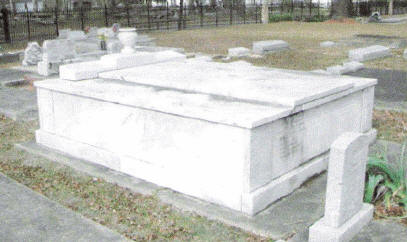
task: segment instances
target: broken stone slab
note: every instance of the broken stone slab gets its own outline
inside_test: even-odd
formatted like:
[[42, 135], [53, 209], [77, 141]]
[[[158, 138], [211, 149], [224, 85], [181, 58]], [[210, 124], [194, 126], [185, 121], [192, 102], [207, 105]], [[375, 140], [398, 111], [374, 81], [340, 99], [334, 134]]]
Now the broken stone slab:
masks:
[[245, 57], [249, 55], [250, 54], [250, 50], [247, 48], [241, 47], [237, 47], [235, 48], [229, 48], [228, 51], [228, 56], [233, 57]]
[[355, 72], [360, 70], [364, 68], [364, 64], [359, 62], [353, 61], [349, 61], [351, 62], [345, 62], [344, 61], [343, 66], [346, 68], [350, 70], [350, 72]]
[[35, 65], [42, 60], [42, 49], [38, 43], [39, 42], [31, 42], [29, 43], [28, 43], [27, 47], [24, 52], [24, 58], [22, 64], [26, 66], [29, 65]]
[[320, 43], [320, 47], [331, 47], [336, 45], [336, 43], [332, 41], [325, 41]]
[[252, 49], [253, 53], [262, 55], [271, 52], [281, 51], [288, 50], [289, 46], [290, 45], [286, 42], [282, 40], [268, 40], [264, 41], [261, 41], [253, 42], [253, 47]]
[[324, 217], [311, 226], [309, 230], [309, 242], [325, 241], [336, 242], [343, 242], [348, 241], [354, 236], [366, 225], [373, 219], [373, 205], [363, 203], [364, 188], [366, 167], [369, 143], [376, 137], [376, 131], [373, 130], [366, 134], [351, 132], [346, 132], [333, 142], [330, 149], [330, 155], [329, 159], [325, 211]]
[[378, 45], [374, 45], [368, 47], [355, 49], [349, 51], [349, 55], [348, 55], [350, 60], [355, 61], [363, 62], [364, 61], [371, 60], [379, 58], [387, 57], [391, 55], [390, 48], [383, 46]]

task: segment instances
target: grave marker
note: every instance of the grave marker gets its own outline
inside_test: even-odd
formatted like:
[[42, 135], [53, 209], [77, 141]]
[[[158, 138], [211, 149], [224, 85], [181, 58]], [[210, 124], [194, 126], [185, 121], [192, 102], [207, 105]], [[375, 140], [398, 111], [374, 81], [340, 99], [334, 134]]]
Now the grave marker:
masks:
[[325, 212], [325, 216], [309, 228], [309, 242], [315, 242], [327, 241], [331, 242], [348, 241], [364, 227], [373, 218], [373, 206], [370, 204], [364, 204], [363, 202], [365, 175], [369, 143], [374, 139], [377, 133], [373, 130], [367, 134], [351, 132], [347, 132], [342, 135], [331, 145], [328, 170]]

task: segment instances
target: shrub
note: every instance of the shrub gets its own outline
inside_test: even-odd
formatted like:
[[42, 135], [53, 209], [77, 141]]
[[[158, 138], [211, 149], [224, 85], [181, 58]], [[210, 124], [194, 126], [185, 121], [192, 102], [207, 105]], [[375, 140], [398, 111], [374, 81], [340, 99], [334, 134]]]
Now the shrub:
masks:
[[407, 142], [402, 145], [400, 157], [397, 164], [390, 164], [388, 161], [386, 152], [379, 156], [375, 156], [369, 157], [367, 167], [367, 179], [365, 189], [364, 201], [368, 203], [374, 203], [382, 197], [385, 205], [388, 210], [392, 205], [403, 206], [405, 211], [407, 208], [407, 184], [405, 150]]
[[287, 21], [291, 21], [293, 20], [293, 16], [289, 14], [274, 14], [269, 16], [269, 22], [274, 22]]

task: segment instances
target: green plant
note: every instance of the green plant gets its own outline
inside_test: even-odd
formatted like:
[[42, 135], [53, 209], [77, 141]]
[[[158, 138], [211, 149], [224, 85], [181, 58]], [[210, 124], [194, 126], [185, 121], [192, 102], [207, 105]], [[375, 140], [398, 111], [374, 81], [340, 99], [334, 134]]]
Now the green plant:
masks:
[[373, 203], [383, 196], [383, 198], [386, 208], [390, 208], [393, 204], [396, 205], [403, 206], [406, 211], [407, 207], [407, 187], [406, 166], [405, 151], [407, 142], [404, 142], [402, 146], [400, 155], [397, 164], [390, 164], [387, 157], [387, 150], [382, 155], [369, 157], [367, 167], [367, 180], [365, 188], [365, 193], [364, 202]]
[[273, 14], [269, 16], [269, 22], [274, 22], [287, 21], [291, 21], [293, 20], [293, 16], [290, 14]]

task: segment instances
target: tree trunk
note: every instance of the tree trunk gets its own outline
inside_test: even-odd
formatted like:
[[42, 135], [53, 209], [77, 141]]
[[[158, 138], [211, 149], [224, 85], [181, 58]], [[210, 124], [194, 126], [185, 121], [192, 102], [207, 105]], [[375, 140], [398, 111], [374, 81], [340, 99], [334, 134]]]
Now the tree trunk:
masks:
[[353, 10], [353, 5], [352, 0], [334, 0], [333, 2], [332, 0], [331, 17], [335, 19], [336, 18], [350, 17], [354, 15]]
[[393, 15], [393, 4], [394, 0], [389, 0], [388, 13], [389, 15]]

